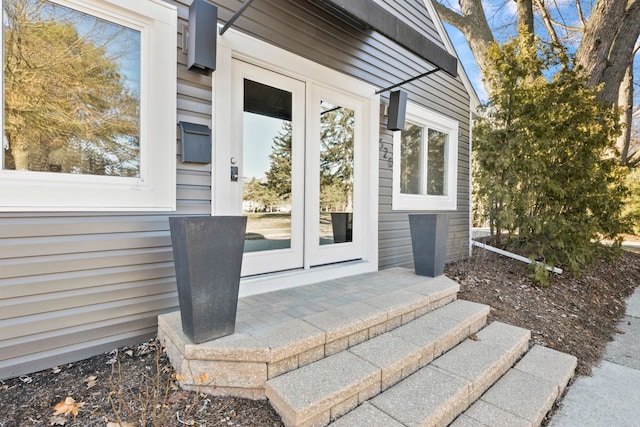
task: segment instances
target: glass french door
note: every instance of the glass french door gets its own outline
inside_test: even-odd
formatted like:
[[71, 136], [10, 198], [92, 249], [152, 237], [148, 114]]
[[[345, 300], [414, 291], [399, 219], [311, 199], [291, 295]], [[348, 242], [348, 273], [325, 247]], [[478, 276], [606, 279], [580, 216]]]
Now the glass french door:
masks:
[[231, 158], [233, 181], [236, 168], [238, 184], [234, 203], [241, 203], [243, 215], [247, 216], [247, 232], [245, 240], [242, 276], [248, 276], [280, 271], [312, 267], [362, 258], [362, 242], [363, 203], [360, 179], [363, 114], [363, 103], [353, 97], [324, 87], [300, 81], [239, 60], [233, 60], [232, 68], [233, 78]]
[[323, 86], [315, 85], [308, 90], [306, 158], [307, 171], [306, 210], [307, 238], [305, 242], [306, 265], [310, 267], [362, 258], [363, 205], [361, 176], [362, 162], [363, 102], [354, 97]]
[[241, 191], [242, 212], [247, 218], [247, 229], [245, 241], [242, 275], [247, 276], [277, 271], [303, 268], [304, 216], [304, 151], [305, 83], [238, 60], [233, 60], [233, 93], [232, 105], [234, 122], [232, 129], [232, 164], [237, 165]]

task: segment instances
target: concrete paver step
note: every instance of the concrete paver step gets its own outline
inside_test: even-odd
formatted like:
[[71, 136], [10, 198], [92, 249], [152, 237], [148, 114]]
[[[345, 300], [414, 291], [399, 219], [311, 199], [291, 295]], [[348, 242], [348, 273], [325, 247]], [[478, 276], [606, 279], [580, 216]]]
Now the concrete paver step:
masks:
[[[526, 350], [531, 331], [498, 322], [494, 322], [476, 334], [472, 339], [468, 339], [417, 372], [370, 400], [370, 404], [405, 426], [445, 426], [452, 421], [463, 411], [499, 377], [511, 367], [514, 361]], [[358, 419], [359, 407], [350, 418], [345, 417], [346, 421], [334, 423], [337, 426], [346, 426]]]
[[452, 427], [482, 426], [499, 427], [540, 426], [545, 416], [552, 407], [555, 401], [562, 393], [574, 373], [577, 361], [575, 357], [541, 346], [534, 346], [520, 361], [501, 378], [474, 404], [451, 424]]
[[[327, 424], [410, 375], [485, 325], [489, 310], [488, 306], [467, 301], [457, 300], [390, 331], [336, 354], [270, 380], [265, 383], [265, 394], [287, 426], [322, 426]], [[365, 411], [369, 406], [361, 406], [359, 411]]]
[[[352, 347], [393, 330], [456, 300], [460, 285], [445, 276], [433, 278], [414, 275], [414, 271], [404, 268], [393, 268], [385, 270], [318, 283], [298, 288], [288, 289], [244, 297], [239, 300], [235, 334], [200, 344], [193, 344], [183, 333], [179, 311], [158, 316], [158, 338], [163, 344], [176, 371], [185, 377], [180, 387], [216, 395], [235, 396], [264, 400], [266, 381]], [[215, 386], [203, 388], [193, 373], [205, 372], [216, 378]], [[453, 321], [444, 317], [441, 323]]]
[[351, 409], [379, 392], [380, 388], [380, 369], [348, 351], [343, 351], [289, 373], [268, 381], [266, 390], [267, 396], [274, 407], [278, 409], [286, 425], [290, 426], [311, 425], [325, 425], [329, 423], [331, 415], [339, 412], [342, 408]]

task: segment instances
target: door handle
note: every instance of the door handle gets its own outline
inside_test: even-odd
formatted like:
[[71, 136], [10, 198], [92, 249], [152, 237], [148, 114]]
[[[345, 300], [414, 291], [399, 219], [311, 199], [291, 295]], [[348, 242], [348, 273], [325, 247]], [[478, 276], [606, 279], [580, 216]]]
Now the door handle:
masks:
[[236, 166], [231, 166], [231, 172], [230, 177], [232, 182], [237, 182], [239, 178], [239, 174], [238, 167]]

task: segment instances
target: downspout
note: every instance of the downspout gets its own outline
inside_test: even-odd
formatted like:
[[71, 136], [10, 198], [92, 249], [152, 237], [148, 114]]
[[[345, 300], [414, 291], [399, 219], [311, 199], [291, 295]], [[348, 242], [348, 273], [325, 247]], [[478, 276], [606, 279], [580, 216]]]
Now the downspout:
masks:
[[472, 142], [473, 130], [473, 115], [472, 102], [470, 98], [469, 109], [469, 175], [468, 179], [469, 179], [469, 224], [469, 238], [468, 245], [469, 243], [468, 253], [469, 259], [472, 255], [473, 249], [473, 200], [472, 196], [473, 186], [472, 168], [473, 156], [473, 146]]

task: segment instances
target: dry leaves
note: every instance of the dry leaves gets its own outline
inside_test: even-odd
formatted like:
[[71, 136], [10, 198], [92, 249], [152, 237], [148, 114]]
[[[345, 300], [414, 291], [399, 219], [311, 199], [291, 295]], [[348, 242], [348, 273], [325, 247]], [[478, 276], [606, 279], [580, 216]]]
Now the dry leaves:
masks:
[[108, 422], [106, 426], [107, 427], [135, 427], [135, 425], [134, 423], [124, 422]]
[[55, 410], [54, 417], [60, 415], [67, 415], [71, 412], [75, 418], [78, 414], [80, 406], [81, 408], [84, 404], [84, 402], [77, 402], [71, 397], [66, 397], [65, 400], [55, 405], [53, 409]]
[[49, 425], [51, 426], [60, 425], [64, 425], [67, 423], [67, 419], [65, 417], [58, 415], [57, 416], [53, 416], [50, 418]]
[[95, 376], [89, 376], [84, 379], [85, 384], [86, 382], [87, 388], [91, 388], [95, 386], [97, 383], [97, 377]]
[[167, 400], [167, 403], [172, 404], [176, 403], [182, 400], [186, 400], [190, 397], [190, 393], [187, 391], [181, 391], [173, 393]]

